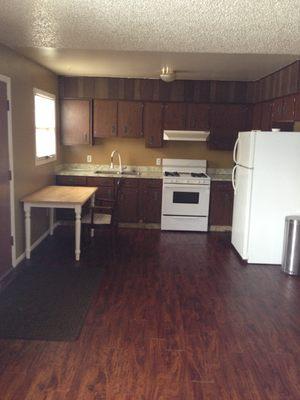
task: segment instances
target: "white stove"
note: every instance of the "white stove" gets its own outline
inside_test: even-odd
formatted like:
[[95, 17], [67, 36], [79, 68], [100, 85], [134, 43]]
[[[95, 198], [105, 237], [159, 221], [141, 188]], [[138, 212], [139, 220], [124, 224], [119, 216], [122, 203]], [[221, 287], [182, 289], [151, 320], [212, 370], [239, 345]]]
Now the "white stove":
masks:
[[162, 165], [163, 169], [163, 186], [162, 207], [161, 230], [208, 231], [208, 225], [209, 200], [210, 196], [210, 178], [206, 173], [207, 160], [163, 159]]

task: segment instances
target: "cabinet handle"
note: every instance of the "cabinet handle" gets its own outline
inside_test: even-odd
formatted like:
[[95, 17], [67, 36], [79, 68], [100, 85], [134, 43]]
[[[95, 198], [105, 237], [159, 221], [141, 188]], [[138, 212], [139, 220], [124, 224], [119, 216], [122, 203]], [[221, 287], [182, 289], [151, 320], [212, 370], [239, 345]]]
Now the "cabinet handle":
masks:
[[114, 134], [116, 131], [116, 127], [114, 124], [112, 127], [112, 133]]
[[124, 126], [124, 133], [127, 133], [128, 131], [128, 127], [126, 126]]

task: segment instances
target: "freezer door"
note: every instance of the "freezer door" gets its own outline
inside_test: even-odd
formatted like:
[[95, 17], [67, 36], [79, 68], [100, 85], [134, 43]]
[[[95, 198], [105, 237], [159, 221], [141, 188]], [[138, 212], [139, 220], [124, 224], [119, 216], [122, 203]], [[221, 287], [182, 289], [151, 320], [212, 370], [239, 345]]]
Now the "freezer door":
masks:
[[232, 231], [231, 242], [237, 251], [240, 255], [242, 259], [247, 260], [248, 258], [248, 244], [249, 236], [250, 214], [251, 196], [252, 184], [252, 180], [253, 170], [248, 168], [240, 167], [242, 166], [237, 165], [235, 169], [234, 179], [235, 183], [233, 215]]
[[250, 132], [239, 132], [239, 134], [235, 146], [233, 157], [234, 162], [239, 165], [243, 166], [247, 168], [253, 168], [254, 164], [255, 141], [257, 133], [255, 130]]

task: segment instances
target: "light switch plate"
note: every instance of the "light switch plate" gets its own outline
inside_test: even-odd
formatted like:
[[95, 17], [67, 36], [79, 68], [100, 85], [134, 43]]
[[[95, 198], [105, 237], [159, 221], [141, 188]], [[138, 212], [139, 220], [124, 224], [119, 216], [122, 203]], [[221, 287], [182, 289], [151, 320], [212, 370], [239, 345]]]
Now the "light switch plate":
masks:
[[90, 163], [92, 162], [92, 156], [91, 155], [87, 155], [87, 162]]
[[161, 165], [161, 158], [156, 158], [156, 165], [159, 166]]

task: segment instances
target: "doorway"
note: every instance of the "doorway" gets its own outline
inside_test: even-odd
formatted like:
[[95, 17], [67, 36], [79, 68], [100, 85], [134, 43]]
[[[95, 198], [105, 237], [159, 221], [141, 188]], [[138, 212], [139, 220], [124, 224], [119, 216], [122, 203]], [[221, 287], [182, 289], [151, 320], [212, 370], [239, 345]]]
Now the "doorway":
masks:
[[14, 238], [14, 226], [13, 219], [14, 215], [13, 204], [12, 164], [12, 149], [11, 126], [10, 99], [10, 79], [0, 75], [0, 279], [4, 277], [11, 269], [11, 267], [15, 265], [15, 258], [13, 236]]

